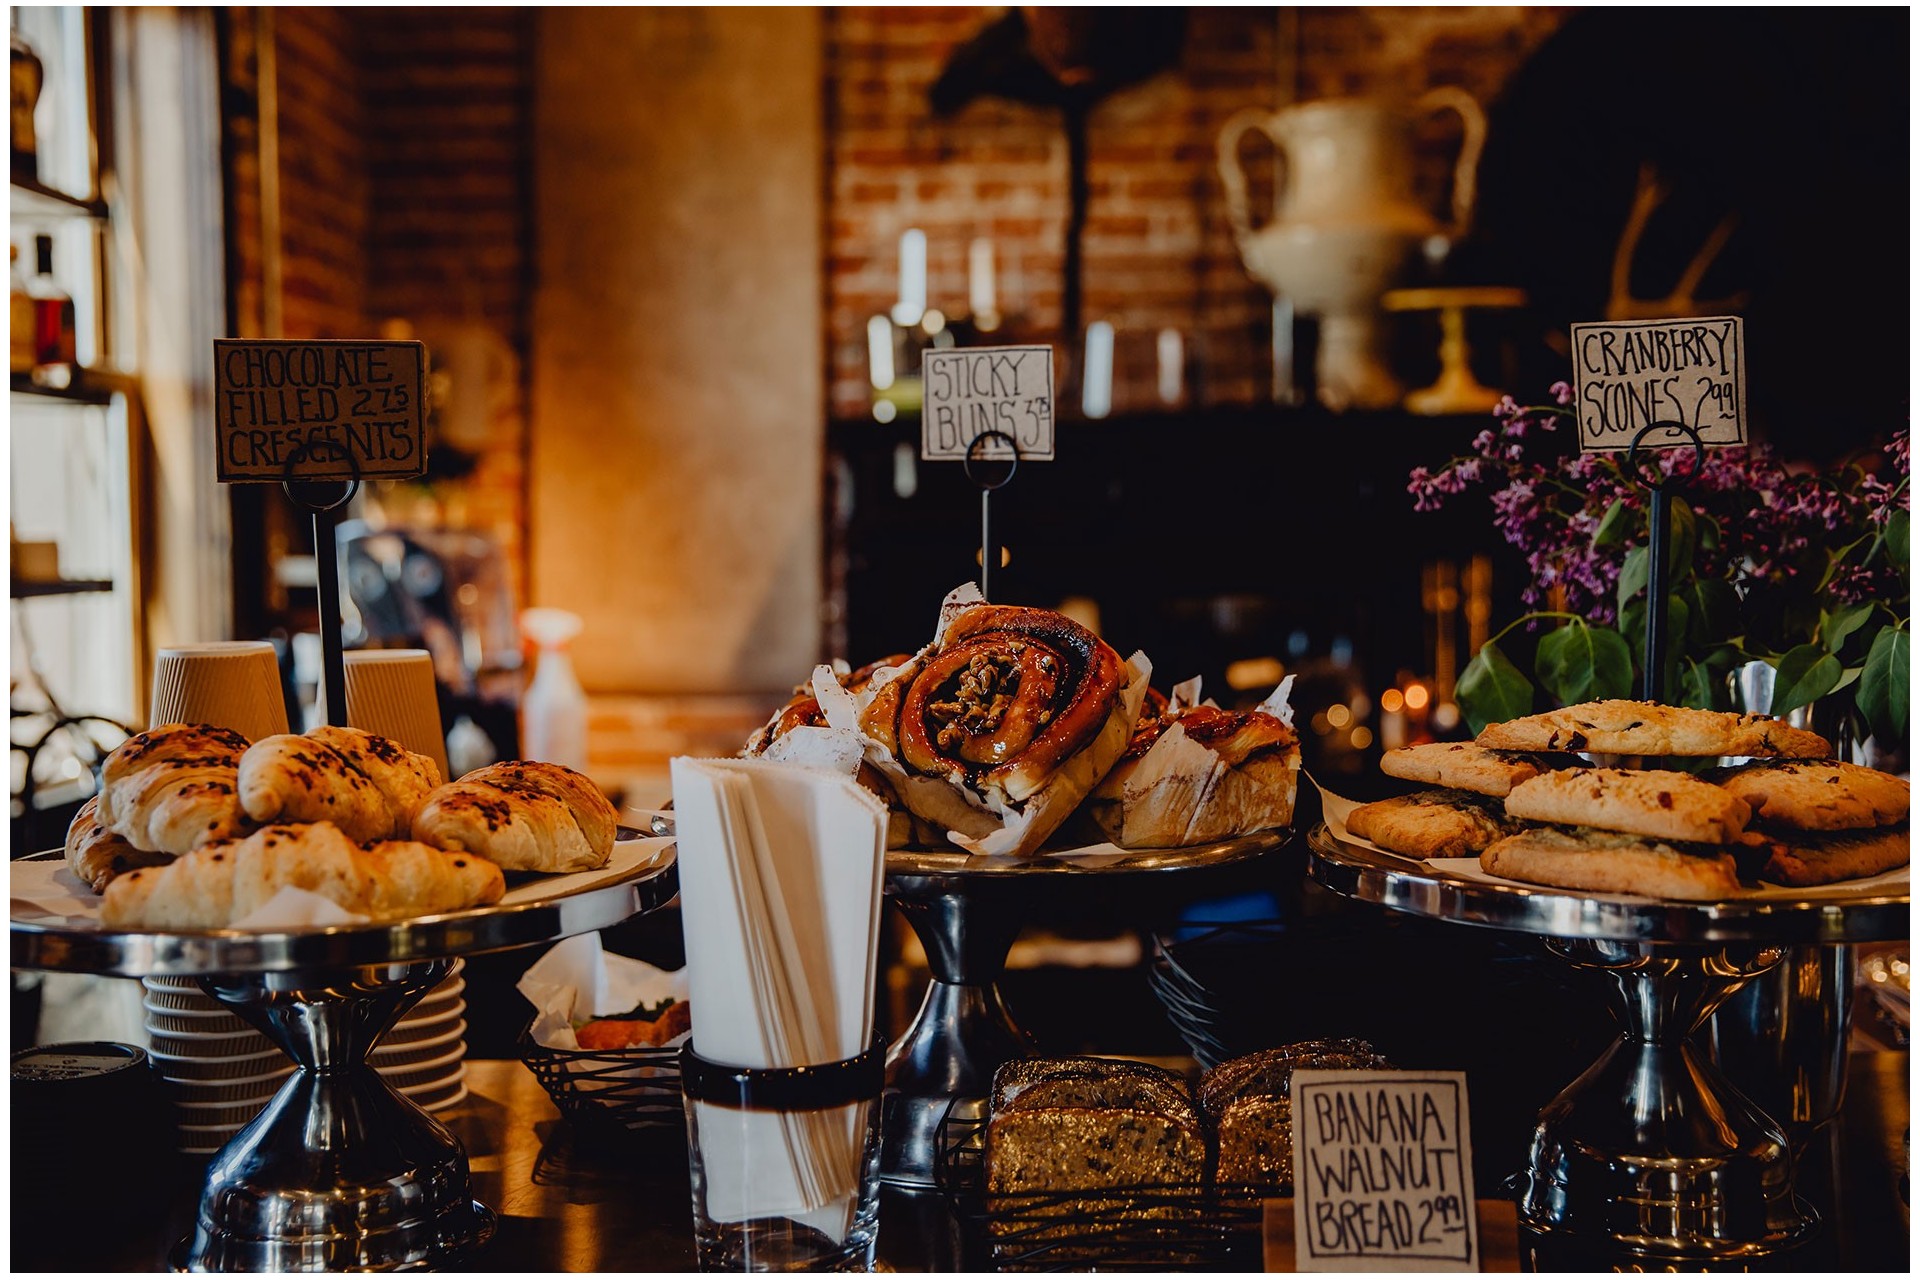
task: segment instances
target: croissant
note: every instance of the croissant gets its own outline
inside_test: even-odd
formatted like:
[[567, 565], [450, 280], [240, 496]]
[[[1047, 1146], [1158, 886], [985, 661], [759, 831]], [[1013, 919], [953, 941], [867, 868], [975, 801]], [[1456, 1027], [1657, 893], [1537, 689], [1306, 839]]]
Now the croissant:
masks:
[[293, 887], [321, 895], [348, 911], [382, 920], [441, 913], [497, 901], [505, 890], [500, 870], [484, 860], [408, 842], [385, 842], [362, 848], [330, 823], [268, 826], [243, 839], [206, 846], [165, 866], [132, 870], [110, 882], [104, 894], [102, 921], [108, 927], [159, 929], [209, 929], [226, 927], [254, 912], [283, 889]]
[[239, 763], [239, 796], [247, 814], [259, 823], [331, 822], [352, 839], [360, 841], [406, 837], [419, 806], [441, 779], [431, 758], [409, 751], [389, 739], [347, 727], [321, 726], [304, 735], [273, 735], [251, 746]]
[[100, 826], [123, 838], [137, 850], [182, 854], [202, 844], [245, 834], [252, 826], [237, 796], [238, 765], [248, 748], [247, 738], [233, 731], [212, 725], [175, 723], [155, 727], [120, 744], [102, 763], [102, 786], [95, 815]]
[[481, 768], [431, 792], [413, 820], [413, 837], [444, 848], [468, 850], [508, 870], [567, 872], [596, 869], [609, 862], [619, 819], [613, 806], [590, 779], [567, 767], [544, 762], [512, 761]]
[[1061, 614], [1041, 609], [980, 604], [959, 611], [948, 621], [940, 638], [876, 689], [860, 719], [871, 746], [869, 758], [889, 776], [906, 807], [918, 817], [952, 831], [982, 852], [1024, 854], [1036, 850], [1122, 754], [1145, 692], [1145, 678], [1091, 632]]
[[171, 860], [171, 854], [138, 850], [124, 838], [100, 825], [97, 814], [100, 797], [96, 795], [83, 805], [72, 820], [66, 836], [65, 849], [68, 865], [75, 875], [99, 894], [114, 877], [134, 868], [162, 864]]

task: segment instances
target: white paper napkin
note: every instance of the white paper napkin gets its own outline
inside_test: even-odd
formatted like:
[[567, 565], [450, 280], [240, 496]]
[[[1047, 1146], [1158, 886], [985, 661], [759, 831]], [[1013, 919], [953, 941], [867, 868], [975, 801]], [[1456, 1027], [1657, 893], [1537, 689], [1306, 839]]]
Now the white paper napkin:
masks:
[[[682, 757], [671, 761], [690, 1000], [699, 1017], [692, 1036], [698, 1053], [709, 1060], [750, 1069], [840, 1062], [866, 1050], [872, 1034], [887, 806], [843, 773], [765, 760], [702, 760]], [[842, 1240], [851, 1222], [861, 1172], [862, 1108], [856, 1104], [830, 1111], [777, 1113], [730, 1110], [702, 1103], [696, 1108], [709, 1215], [720, 1222], [789, 1215]]]

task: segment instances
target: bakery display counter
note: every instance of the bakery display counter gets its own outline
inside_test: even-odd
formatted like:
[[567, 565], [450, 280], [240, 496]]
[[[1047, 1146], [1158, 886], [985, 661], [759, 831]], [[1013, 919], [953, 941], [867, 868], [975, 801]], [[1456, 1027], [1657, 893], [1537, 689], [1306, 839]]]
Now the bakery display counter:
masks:
[[[565, 1123], [532, 1074], [518, 1060], [475, 1060], [468, 1062], [469, 1097], [442, 1117], [470, 1154], [474, 1196], [497, 1208], [493, 1238], [462, 1265], [467, 1270], [503, 1273], [606, 1272], [688, 1272], [695, 1266], [685, 1144], [676, 1131], [662, 1130], [656, 1140], [597, 1140]], [[1839, 1118], [1817, 1133], [1803, 1154], [1804, 1181], [1829, 1225], [1796, 1256], [1794, 1269], [1814, 1271], [1905, 1270], [1908, 1253], [1905, 1138], [1909, 1114], [1906, 1052], [1878, 1051], [1852, 1055], [1847, 1101]], [[883, 1197], [879, 1249], [881, 1268], [902, 1271], [979, 1271], [988, 1267], [967, 1222], [939, 1192], [890, 1191]], [[15, 1224], [14, 1264], [73, 1270], [165, 1270], [168, 1250], [192, 1224], [191, 1178], [156, 1179], [170, 1203], [163, 1227], [53, 1252]]]

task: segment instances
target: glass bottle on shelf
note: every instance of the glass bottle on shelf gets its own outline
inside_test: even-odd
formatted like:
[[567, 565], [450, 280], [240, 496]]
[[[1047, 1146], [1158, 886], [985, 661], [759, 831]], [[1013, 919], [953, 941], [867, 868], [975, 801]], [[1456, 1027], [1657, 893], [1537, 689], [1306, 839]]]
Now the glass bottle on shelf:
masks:
[[35, 236], [37, 272], [29, 286], [34, 309], [35, 355], [34, 377], [49, 386], [64, 387], [71, 383], [77, 358], [75, 309], [72, 299], [53, 276], [53, 243], [51, 235]]
[[10, 31], [10, 132], [11, 174], [15, 179], [37, 180], [37, 143], [34, 115], [43, 84], [43, 67], [40, 59], [16, 28]]
[[31, 375], [36, 363], [37, 345], [35, 308], [20, 261], [19, 245], [10, 245], [10, 375]]

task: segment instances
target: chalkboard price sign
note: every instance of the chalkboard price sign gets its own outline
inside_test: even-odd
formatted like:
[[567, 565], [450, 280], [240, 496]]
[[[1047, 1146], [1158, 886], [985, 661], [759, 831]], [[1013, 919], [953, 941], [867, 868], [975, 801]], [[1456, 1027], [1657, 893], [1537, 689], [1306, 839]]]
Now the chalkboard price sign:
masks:
[[[1710, 446], [1743, 445], [1747, 440], [1743, 321], [1738, 316], [1579, 324], [1571, 326], [1575, 400], [1581, 452], [1628, 451], [1639, 431], [1656, 422], [1680, 422], [1698, 431], [1701, 443]], [[1642, 447], [1691, 445], [1687, 436], [1670, 428], [1649, 436]]]
[[425, 411], [425, 348], [418, 342], [219, 340], [215, 342], [217, 478], [223, 482], [401, 479], [424, 474], [426, 464]]
[[1295, 1071], [1291, 1077], [1295, 1186], [1294, 1208], [1297, 1268], [1302, 1271], [1476, 1271], [1480, 1256], [1464, 1072]]
[[[993, 431], [1014, 440], [1020, 462], [1054, 460], [1053, 350], [1049, 345], [935, 349], [923, 353], [922, 459], [928, 461], [965, 461], [977, 437]], [[1009, 449], [996, 439], [981, 448], [985, 457], [999, 457]]]

